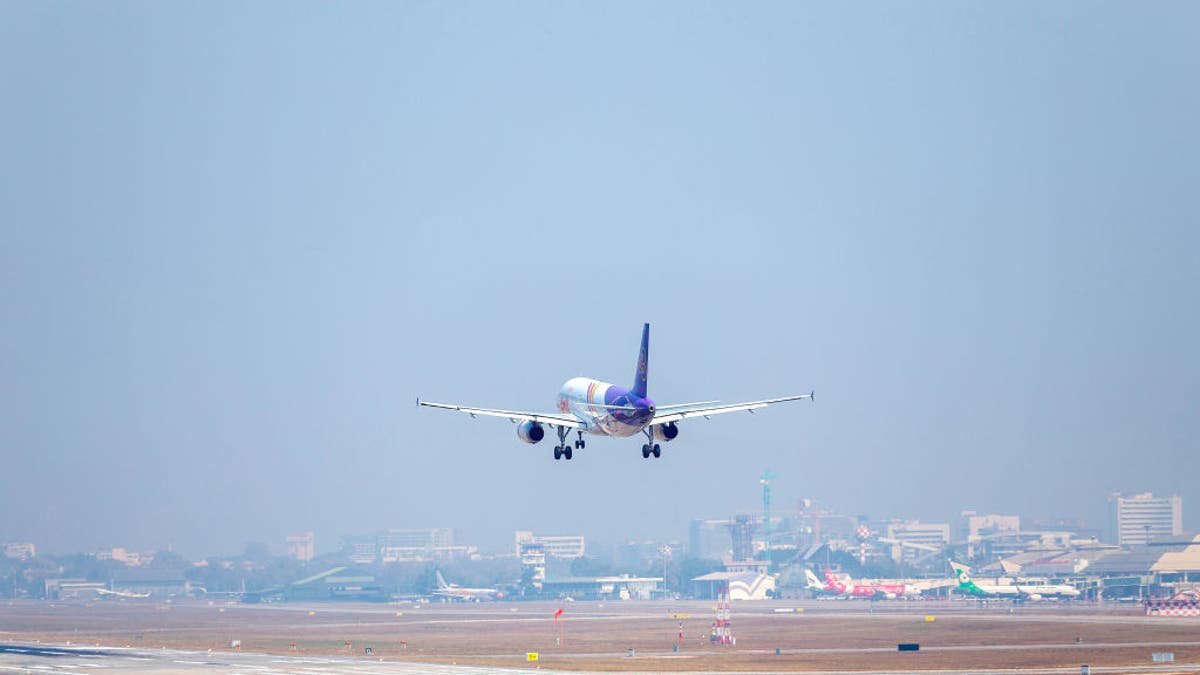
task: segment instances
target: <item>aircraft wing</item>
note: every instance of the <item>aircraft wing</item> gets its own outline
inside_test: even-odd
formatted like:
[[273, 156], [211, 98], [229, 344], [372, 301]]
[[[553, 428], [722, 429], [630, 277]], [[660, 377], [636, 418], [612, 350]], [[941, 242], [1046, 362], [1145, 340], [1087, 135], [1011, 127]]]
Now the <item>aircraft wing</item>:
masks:
[[709, 403], [687, 404], [680, 406], [664, 406], [659, 408], [650, 424], [663, 424], [696, 417], [708, 418], [713, 415], [732, 412], [745, 411], [751, 412], [775, 403], [804, 399], [810, 399], [814, 398], [814, 392], [808, 394], [796, 395], [750, 402], [729, 404], [715, 404]]
[[477, 408], [417, 400], [419, 406], [451, 410], [465, 413], [474, 417], [482, 415], [486, 416], [506, 418], [513, 422], [524, 421], [532, 421], [554, 426], [563, 426], [571, 428], [578, 428], [583, 425], [578, 419], [564, 414], [544, 413]]

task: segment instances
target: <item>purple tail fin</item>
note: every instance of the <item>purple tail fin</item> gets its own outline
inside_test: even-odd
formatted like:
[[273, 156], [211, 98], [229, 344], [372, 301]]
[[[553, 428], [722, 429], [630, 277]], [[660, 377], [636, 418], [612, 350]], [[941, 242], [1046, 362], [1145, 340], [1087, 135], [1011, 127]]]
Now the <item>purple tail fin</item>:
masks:
[[650, 325], [647, 323], [644, 325], [636, 374], [632, 389], [632, 393], [639, 398], [645, 398], [647, 395], [647, 378], [648, 346]]

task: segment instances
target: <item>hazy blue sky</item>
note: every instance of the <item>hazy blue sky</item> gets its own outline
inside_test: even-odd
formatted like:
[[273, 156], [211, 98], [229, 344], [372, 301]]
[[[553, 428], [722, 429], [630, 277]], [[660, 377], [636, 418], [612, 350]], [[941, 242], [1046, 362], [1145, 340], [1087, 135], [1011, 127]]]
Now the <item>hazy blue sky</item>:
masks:
[[[963, 508], [1036, 516], [1080, 516], [1099, 526], [1110, 490], [1150, 490], [1184, 497], [1185, 525], [1200, 522], [1200, 121], [1200, 3], [821, 3], [105, 3], [7, 2], [0, 5], [0, 539], [31, 539], [48, 551], [173, 545], [186, 555], [239, 552], [249, 539], [281, 546], [288, 531], [315, 529], [321, 551], [342, 535], [393, 527], [457, 526], [467, 542], [507, 548], [515, 528], [616, 540], [625, 535], [685, 537], [688, 518], [760, 509], [759, 473], [773, 468], [777, 510], [808, 496], [848, 513], [947, 520]], [[642, 321], [651, 321], [650, 395], [662, 403], [714, 398], [731, 401], [817, 390], [817, 400], [686, 424], [658, 462], [641, 459], [639, 439], [595, 439], [569, 463], [552, 461], [551, 444], [522, 445], [510, 423], [413, 408], [414, 398], [552, 411], [560, 382], [575, 374], [631, 382]]]

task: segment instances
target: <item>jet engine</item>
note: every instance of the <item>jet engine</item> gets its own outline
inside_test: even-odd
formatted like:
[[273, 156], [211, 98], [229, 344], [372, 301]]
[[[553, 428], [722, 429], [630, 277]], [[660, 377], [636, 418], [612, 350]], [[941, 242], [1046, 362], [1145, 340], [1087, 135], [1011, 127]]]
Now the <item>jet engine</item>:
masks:
[[535, 444], [541, 441], [545, 435], [545, 431], [542, 425], [536, 421], [528, 420], [518, 424], [517, 433], [519, 439], [528, 444]]
[[653, 435], [655, 439], [665, 442], [675, 439], [679, 435], [679, 430], [675, 422], [670, 422], [666, 424], [655, 425], [653, 428]]

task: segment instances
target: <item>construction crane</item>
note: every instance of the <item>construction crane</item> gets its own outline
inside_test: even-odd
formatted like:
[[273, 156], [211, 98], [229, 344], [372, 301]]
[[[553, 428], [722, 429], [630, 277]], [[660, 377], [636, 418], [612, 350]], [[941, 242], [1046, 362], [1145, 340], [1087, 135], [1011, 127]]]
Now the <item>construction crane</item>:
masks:
[[771, 520], [770, 503], [771, 499], [770, 488], [770, 481], [776, 477], [769, 468], [764, 470], [759, 482], [763, 487], [764, 520], [764, 542], [768, 564], [767, 571], [770, 572], [772, 559], [771, 554]]

